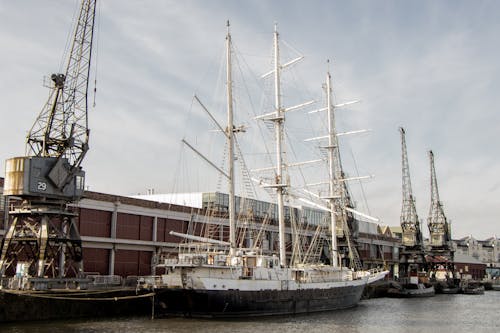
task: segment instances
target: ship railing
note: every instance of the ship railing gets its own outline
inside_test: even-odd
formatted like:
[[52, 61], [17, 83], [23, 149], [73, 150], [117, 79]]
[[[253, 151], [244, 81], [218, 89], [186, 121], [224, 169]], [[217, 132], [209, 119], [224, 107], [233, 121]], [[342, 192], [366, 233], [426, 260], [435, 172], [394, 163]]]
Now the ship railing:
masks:
[[168, 258], [164, 260], [164, 264], [167, 266], [173, 266], [178, 264], [179, 262], [178, 258]]
[[122, 277], [117, 275], [87, 275], [88, 278], [92, 280], [92, 285], [97, 286], [118, 286], [122, 285]]
[[163, 281], [161, 276], [157, 275], [152, 275], [150, 276], [139, 276], [137, 280], [137, 289], [144, 289], [151, 290], [158, 287], [163, 285]]
[[175, 258], [169, 258], [164, 260], [164, 265], [167, 266], [198, 266], [202, 265], [206, 263], [206, 258], [203, 256], [185, 256], [187, 257]]
[[370, 275], [374, 275], [382, 272], [383, 270], [382, 268], [376, 267], [377, 268], [372, 268], [367, 271], [370, 273]]
[[17, 290], [24, 290], [29, 284], [28, 278], [26, 277], [21, 277], [16, 276], [12, 277], [4, 277], [0, 278], [0, 289]]

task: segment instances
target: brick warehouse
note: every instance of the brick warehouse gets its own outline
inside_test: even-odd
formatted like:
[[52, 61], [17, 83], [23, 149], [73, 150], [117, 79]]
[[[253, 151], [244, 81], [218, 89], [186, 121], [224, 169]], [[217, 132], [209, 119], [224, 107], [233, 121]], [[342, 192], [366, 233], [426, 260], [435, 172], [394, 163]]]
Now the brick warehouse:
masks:
[[[155, 274], [151, 268], [164, 256], [176, 252], [181, 238], [169, 234], [170, 230], [187, 234], [191, 222], [195, 226], [194, 233], [199, 234], [202, 226], [207, 224], [218, 225], [229, 225], [225, 218], [212, 217], [207, 221], [205, 209], [195, 208], [115, 195], [86, 191], [84, 197], [76, 207], [78, 215], [77, 225], [83, 244], [84, 272], [89, 273], [97, 273], [103, 275], [118, 275], [122, 277]], [[391, 236], [385, 236], [381, 228], [374, 224], [369, 230], [360, 230], [358, 239], [361, 258], [368, 267], [380, 266], [385, 261], [391, 269], [397, 262], [397, 252], [401, 243]], [[266, 226], [256, 222], [255, 229], [264, 228], [269, 242], [268, 250], [272, 250], [277, 239], [278, 227], [272, 222]], [[8, 204], [2, 196], [0, 210], [0, 238], [5, 234], [7, 215], [4, 209]], [[312, 237], [314, 231], [304, 231], [303, 234]], [[3, 190], [3, 179], [0, 177], [0, 194]], [[219, 239], [226, 240], [222, 233]]]

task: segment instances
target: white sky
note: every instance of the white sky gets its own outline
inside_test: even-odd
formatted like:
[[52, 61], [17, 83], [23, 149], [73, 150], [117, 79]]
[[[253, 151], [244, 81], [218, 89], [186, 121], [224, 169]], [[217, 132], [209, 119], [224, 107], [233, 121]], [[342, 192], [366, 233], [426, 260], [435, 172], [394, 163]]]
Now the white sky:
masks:
[[[219, 108], [214, 114], [225, 124], [219, 66], [223, 58], [226, 20], [230, 20], [232, 36], [245, 68], [254, 74], [246, 83], [234, 83], [241, 90], [256, 91], [257, 77], [270, 69], [273, 25], [276, 21], [283, 43], [284, 62], [294, 56], [289, 45], [305, 56], [305, 60], [294, 67], [290, 86], [284, 86], [283, 98], [285, 106], [320, 97], [329, 58], [337, 103], [361, 98], [361, 103], [337, 114], [338, 130], [372, 129], [371, 133], [342, 140], [344, 167], [349, 174], [355, 175], [353, 154], [360, 174], [373, 174], [376, 178], [362, 183], [371, 215], [378, 216], [383, 224], [398, 225], [401, 208], [401, 153], [398, 126], [405, 126], [413, 188], [420, 219], [427, 220], [430, 201], [428, 149], [434, 150], [440, 196], [455, 239], [471, 234], [480, 239], [500, 234], [500, 160], [498, 139], [500, 131], [500, 40], [499, 1], [252, 1], [128, 1], [100, 0], [93, 69], [97, 68], [96, 108], [90, 108], [91, 148], [84, 163], [90, 190], [122, 195], [144, 193], [151, 187], [157, 192], [217, 190], [217, 177], [190, 152], [181, 150], [180, 140], [185, 137], [202, 146], [212, 157], [223, 151], [213, 132], [207, 136], [211, 127], [199, 107], [192, 107], [192, 96], [196, 93], [209, 108]], [[24, 137], [47, 99], [48, 91], [42, 85], [43, 77], [62, 70], [63, 54], [78, 1], [67, 0], [25, 1], [0, 0], [0, 78], [1, 121], [0, 160], [24, 154]], [[296, 142], [308, 137], [316, 120], [297, 111], [290, 119], [290, 128], [297, 131]], [[259, 128], [248, 120], [249, 112], [261, 113], [261, 95], [252, 97], [255, 111], [246, 111], [238, 119], [249, 125], [247, 142], [253, 140]], [[361, 210], [365, 209], [359, 189], [353, 183], [352, 190]], [[253, 144], [249, 156], [257, 156], [262, 150], [262, 144]], [[298, 156], [305, 150], [304, 144], [296, 144]], [[247, 164], [259, 166], [254, 157]], [[424, 222], [424, 235], [429, 235]]]

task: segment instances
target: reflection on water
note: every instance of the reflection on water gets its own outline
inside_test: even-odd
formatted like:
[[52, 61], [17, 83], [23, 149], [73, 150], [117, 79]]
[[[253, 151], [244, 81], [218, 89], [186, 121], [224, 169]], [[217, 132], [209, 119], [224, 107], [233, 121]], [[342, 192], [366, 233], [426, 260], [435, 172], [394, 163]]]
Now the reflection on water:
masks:
[[338, 333], [368, 332], [373, 333], [382, 332], [386, 333], [409, 332], [498, 332], [500, 325], [499, 309], [500, 303], [500, 292], [489, 291], [482, 295], [438, 295], [432, 298], [412, 299], [396, 299], [382, 298], [362, 301], [356, 308], [333, 312], [328, 312], [308, 315], [224, 320], [209, 320], [178, 318], [168, 318], [152, 320], [148, 318], [122, 318], [102, 320], [82, 320], [0, 324], [0, 332], [5, 333], [21, 332], [40, 333], [68, 333], [77, 332], [81, 333], [100, 332], [120, 333], [137, 332], [177, 332], [181, 333], [208, 332], [276, 332], [280, 333], [289, 332], [312, 333], [321, 332]]

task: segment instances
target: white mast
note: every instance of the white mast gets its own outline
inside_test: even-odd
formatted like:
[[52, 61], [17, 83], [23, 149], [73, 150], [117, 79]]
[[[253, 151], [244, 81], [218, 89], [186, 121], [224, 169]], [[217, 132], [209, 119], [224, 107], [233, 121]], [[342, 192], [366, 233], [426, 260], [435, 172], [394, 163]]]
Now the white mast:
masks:
[[329, 202], [330, 206], [329, 208], [331, 220], [331, 234], [332, 266], [337, 267], [338, 265], [337, 241], [336, 234], [336, 225], [335, 198], [336, 193], [335, 184], [335, 167], [334, 163], [335, 159], [335, 149], [338, 149], [337, 140], [335, 129], [334, 108], [331, 101], [331, 94], [332, 90], [331, 85], [331, 76], [329, 72], [327, 72], [327, 80], [326, 85], [327, 95], [327, 106], [328, 128], [328, 152], [329, 186]]
[[280, 265], [285, 268], [286, 264], [285, 233], [284, 199], [284, 188], [286, 185], [283, 180], [282, 142], [283, 136], [283, 124], [284, 118], [281, 103], [280, 80], [280, 73], [281, 67], [279, 63], [279, 52], [278, 37], [277, 24], [275, 24], [274, 35], [274, 67], [275, 95], [275, 118], [274, 118], [276, 142], [276, 184], [278, 211], [279, 233], [279, 247]]
[[231, 60], [231, 36], [229, 30], [229, 20], [227, 23], [226, 50], [227, 54], [226, 58], [227, 62], [227, 104], [228, 122], [226, 130], [226, 134], [228, 141], [228, 151], [229, 159], [228, 157], [229, 181], [229, 228], [230, 236], [229, 240], [230, 246], [230, 255], [233, 255], [235, 251], [236, 239], [235, 235], [236, 231], [235, 187], [234, 172], [234, 136], [233, 113], [232, 83]]

